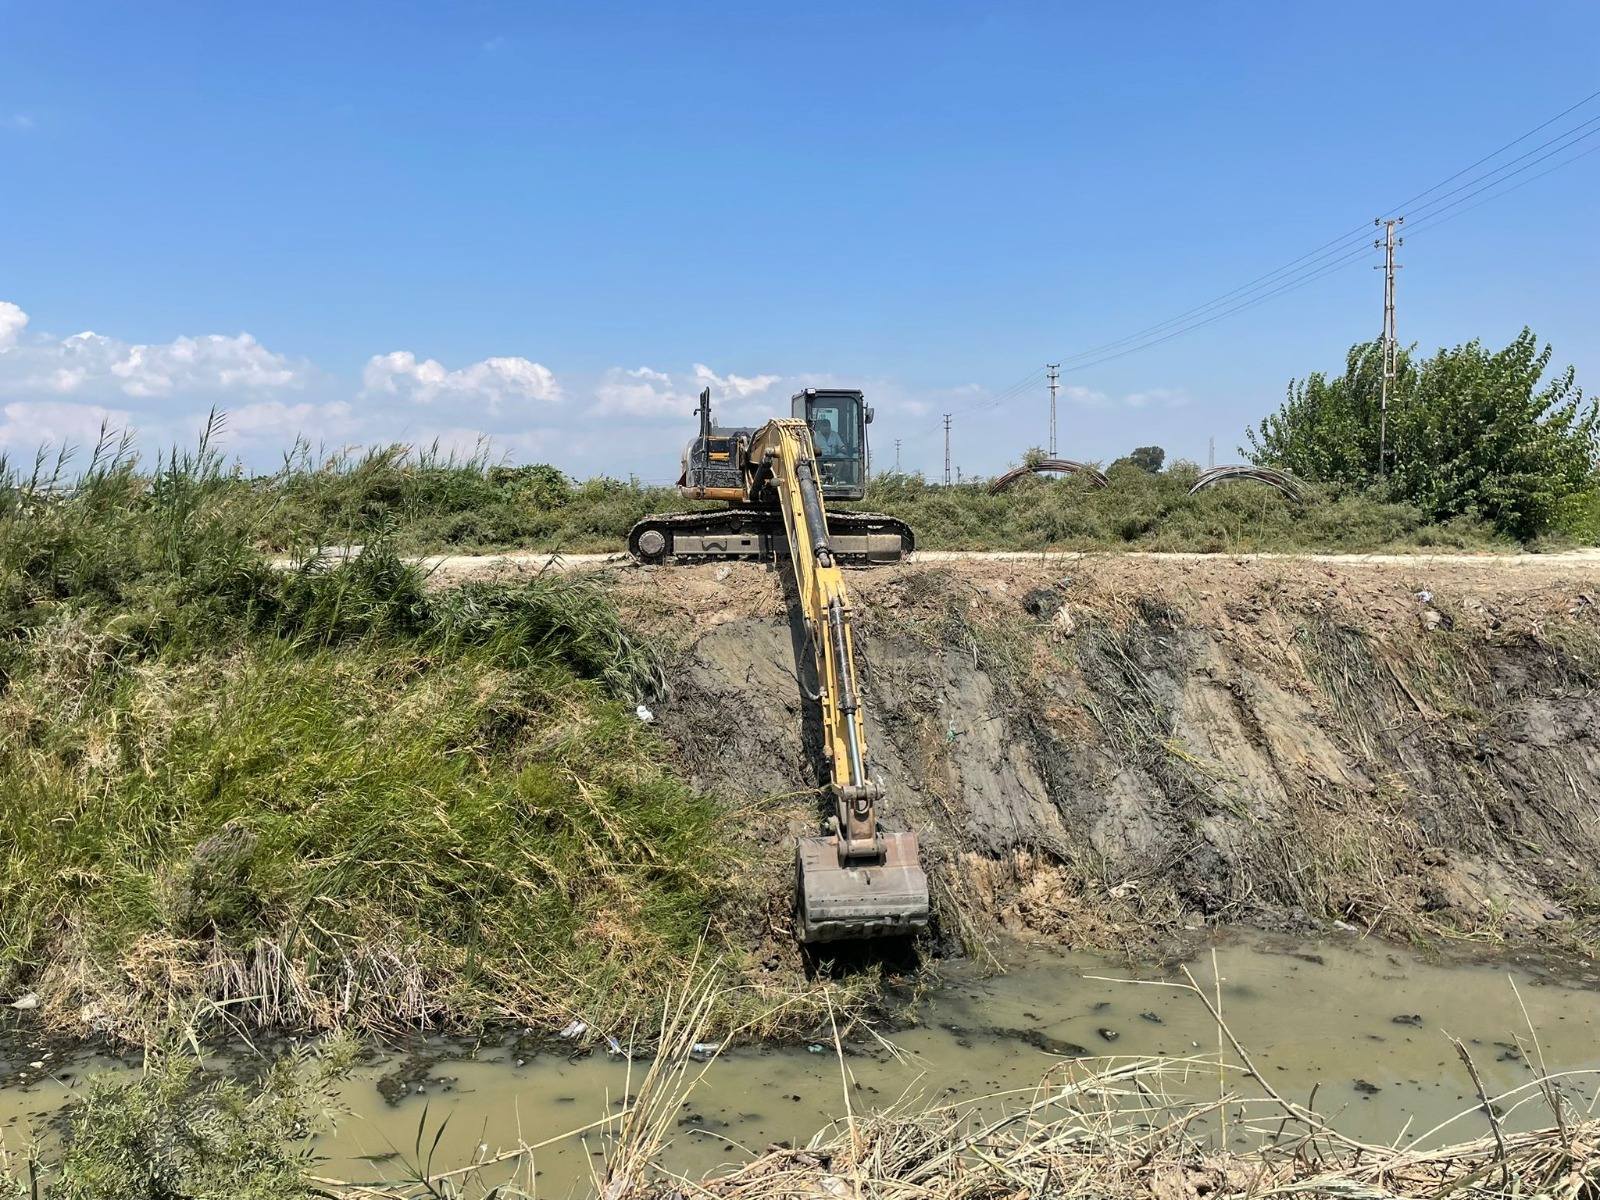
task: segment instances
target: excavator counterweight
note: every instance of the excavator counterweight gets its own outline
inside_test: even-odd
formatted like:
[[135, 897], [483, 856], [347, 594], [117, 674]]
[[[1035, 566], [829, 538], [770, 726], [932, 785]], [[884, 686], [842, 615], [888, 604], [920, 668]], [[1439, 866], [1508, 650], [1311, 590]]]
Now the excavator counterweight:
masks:
[[786, 557], [793, 566], [806, 642], [813, 656], [834, 809], [826, 836], [797, 839], [795, 931], [800, 942], [815, 943], [917, 933], [930, 922], [929, 890], [913, 833], [883, 831], [877, 822], [884, 789], [872, 773], [856, 666], [852, 611], [840, 563], [898, 561], [913, 547], [911, 530], [894, 518], [864, 513], [828, 514], [825, 499], [860, 499], [864, 495], [866, 427], [872, 416], [858, 392], [808, 390], [794, 397], [795, 417], [775, 419], [756, 429], [721, 430], [711, 424], [709, 389], [701, 395], [701, 436], [686, 450], [680, 489], [691, 498], [724, 500], [733, 506], [727, 513], [675, 514], [645, 518], [630, 533], [629, 549], [640, 562], [771, 555]]

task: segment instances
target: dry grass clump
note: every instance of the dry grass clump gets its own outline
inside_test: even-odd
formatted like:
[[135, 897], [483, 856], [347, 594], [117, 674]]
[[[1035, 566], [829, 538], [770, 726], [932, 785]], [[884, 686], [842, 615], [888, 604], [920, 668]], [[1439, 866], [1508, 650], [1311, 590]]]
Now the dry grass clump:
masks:
[[631, 1196], [771, 1200], [871, 1197], [925, 1200], [1015, 1200], [1020, 1197], [1079, 1197], [1166, 1200], [1284, 1195], [1380, 1200], [1391, 1197], [1528, 1196], [1592, 1197], [1600, 1192], [1600, 1121], [1568, 1122], [1501, 1138], [1490, 1136], [1429, 1150], [1359, 1146], [1320, 1129], [1289, 1129], [1282, 1114], [1262, 1105], [1248, 1124], [1251, 1135], [1273, 1139], [1261, 1147], [1243, 1151], [1219, 1150], [1202, 1127], [1214, 1125], [1224, 1105], [1172, 1101], [1165, 1086], [1190, 1079], [1198, 1063], [1141, 1060], [1109, 1066], [1061, 1069], [997, 1119], [977, 1117], [972, 1101], [925, 1111], [900, 1111], [857, 1118], [824, 1131], [803, 1148], [774, 1147], [739, 1170], [702, 1182], [666, 1178]]
[[[1062, 1197], [1168, 1200], [1215, 1200], [1292, 1194], [1365, 1200], [1458, 1196], [1501, 1197], [1546, 1196], [1588, 1200], [1600, 1195], [1600, 1119], [1575, 1109], [1561, 1085], [1581, 1071], [1551, 1077], [1535, 1049], [1539, 1077], [1497, 1098], [1486, 1095], [1466, 1047], [1455, 1044], [1479, 1094], [1480, 1105], [1406, 1141], [1402, 1130], [1391, 1145], [1363, 1143], [1340, 1132], [1309, 1107], [1284, 1098], [1258, 1069], [1221, 1014], [1221, 996], [1213, 1000], [1186, 971], [1186, 985], [1218, 1022], [1219, 1037], [1234, 1053], [1181, 1059], [1090, 1059], [1060, 1062], [1030, 1091], [976, 1097], [929, 1109], [905, 1100], [881, 1113], [854, 1112], [848, 1068], [836, 1035], [844, 1117], [799, 1148], [774, 1145], [742, 1167], [694, 1181], [655, 1167], [672, 1116], [689, 1093], [681, 1065], [665, 1069], [679, 1086], [642, 1094], [611, 1156], [613, 1165], [596, 1184], [601, 1200], [867, 1200], [1015, 1200]], [[1530, 1102], [1547, 1106], [1551, 1124], [1514, 1133], [1508, 1126]], [[1466, 1141], [1441, 1145], [1440, 1134], [1469, 1121], [1487, 1121], [1489, 1134]], [[1220, 1092], [1213, 1101], [1193, 1098], [1209, 1082]], [[695, 1037], [691, 1029], [681, 1039], [678, 1063]]]

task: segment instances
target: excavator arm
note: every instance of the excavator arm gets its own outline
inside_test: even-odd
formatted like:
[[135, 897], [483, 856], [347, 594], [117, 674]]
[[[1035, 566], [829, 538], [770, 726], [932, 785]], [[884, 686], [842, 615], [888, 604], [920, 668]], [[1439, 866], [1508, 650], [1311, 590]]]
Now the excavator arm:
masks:
[[831, 836], [800, 839], [797, 855], [797, 933], [803, 943], [917, 932], [929, 923], [928, 888], [913, 833], [884, 833], [877, 820], [883, 785], [871, 775], [867, 735], [857, 679], [851, 605], [829, 533], [809, 426], [801, 419], [774, 419], [753, 434], [746, 460], [753, 492], [769, 485], [778, 493], [809, 646], [813, 655], [835, 811]]

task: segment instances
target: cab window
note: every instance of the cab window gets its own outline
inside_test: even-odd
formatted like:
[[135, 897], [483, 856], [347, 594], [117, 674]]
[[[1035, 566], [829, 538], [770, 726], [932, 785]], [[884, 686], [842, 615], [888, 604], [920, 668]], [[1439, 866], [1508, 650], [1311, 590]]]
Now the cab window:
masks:
[[859, 427], [858, 402], [852, 397], [819, 397], [812, 404], [810, 422], [813, 440], [819, 459], [856, 457], [859, 452]]

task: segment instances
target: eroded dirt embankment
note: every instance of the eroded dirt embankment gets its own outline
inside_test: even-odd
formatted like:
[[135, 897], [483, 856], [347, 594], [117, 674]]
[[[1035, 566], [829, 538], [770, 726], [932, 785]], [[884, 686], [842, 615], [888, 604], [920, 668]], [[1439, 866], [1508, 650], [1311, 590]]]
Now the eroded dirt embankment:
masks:
[[[888, 787], [887, 824], [920, 834], [943, 934], [976, 944], [997, 927], [1067, 945], [1147, 950], [1170, 934], [1210, 921], [1293, 927], [1339, 919], [1397, 937], [1523, 942], [1588, 950], [1600, 925], [1600, 569], [1514, 572], [1463, 564], [1157, 561], [1109, 556], [1072, 562], [968, 561], [883, 568], [850, 574], [864, 652], [874, 769]], [[630, 618], [683, 648], [657, 716], [695, 782], [723, 797], [751, 846], [750, 891], [766, 904], [728, 906], [733, 930], [773, 955], [790, 955], [791, 838], [819, 827], [819, 731], [798, 679], [785, 575], [766, 566], [741, 565], [623, 569], [614, 587]]]

